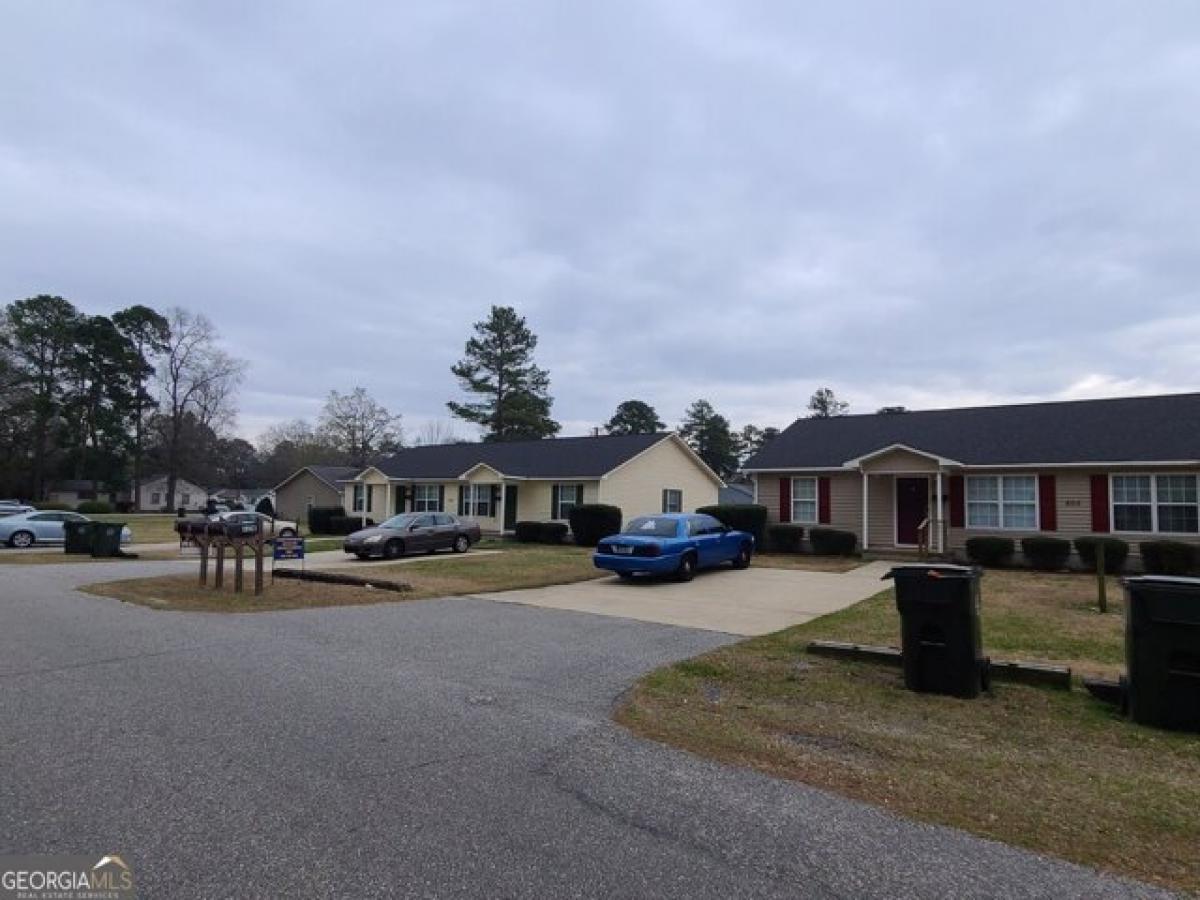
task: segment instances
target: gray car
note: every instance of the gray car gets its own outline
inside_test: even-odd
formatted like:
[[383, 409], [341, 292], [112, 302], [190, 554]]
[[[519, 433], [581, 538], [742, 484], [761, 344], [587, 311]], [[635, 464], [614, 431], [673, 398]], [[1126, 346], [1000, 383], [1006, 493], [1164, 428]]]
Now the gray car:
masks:
[[[64, 522], [84, 522], [91, 521], [88, 517], [75, 512], [63, 511], [35, 511], [20, 513], [0, 518], [0, 541], [14, 548], [26, 548], [41, 544], [61, 544], [65, 541]], [[122, 529], [121, 543], [131, 543], [133, 533], [126, 527]]]
[[452, 514], [440, 513], [410, 513], [394, 516], [379, 525], [352, 533], [344, 541], [344, 552], [356, 554], [361, 560], [376, 556], [388, 559], [398, 558], [408, 553], [429, 552], [446, 549], [462, 553], [480, 540], [481, 533], [478, 525], [460, 519]]

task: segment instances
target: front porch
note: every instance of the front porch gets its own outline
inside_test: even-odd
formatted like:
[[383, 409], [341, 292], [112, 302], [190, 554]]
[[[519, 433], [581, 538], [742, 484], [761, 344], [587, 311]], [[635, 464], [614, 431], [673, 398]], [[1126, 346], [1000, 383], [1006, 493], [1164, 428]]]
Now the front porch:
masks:
[[858, 532], [864, 554], [884, 552], [919, 558], [927, 554], [944, 555], [949, 545], [949, 486], [951, 473], [962, 467], [958, 463], [907, 447], [893, 446], [848, 462], [846, 467], [857, 471], [861, 508]]

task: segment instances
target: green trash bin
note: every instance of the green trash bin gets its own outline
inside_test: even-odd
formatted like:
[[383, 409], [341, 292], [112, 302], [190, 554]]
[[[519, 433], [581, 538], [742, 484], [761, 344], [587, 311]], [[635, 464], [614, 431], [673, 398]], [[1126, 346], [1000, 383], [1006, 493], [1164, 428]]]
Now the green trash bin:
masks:
[[1160, 576], [1140, 576], [1123, 579], [1126, 595], [1126, 621], [1127, 701], [1129, 715], [1135, 722], [1170, 729], [1200, 732], [1200, 578]]
[[90, 523], [93, 527], [91, 549], [92, 556], [97, 558], [121, 556], [121, 535], [124, 528], [124, 523], [101, 523]]
[[65, 553], [70, 554], [90, 554], [92, 550], [94, 528], [97, 523], [89, 521], [70, 521], [64, 523], [64, 537]]

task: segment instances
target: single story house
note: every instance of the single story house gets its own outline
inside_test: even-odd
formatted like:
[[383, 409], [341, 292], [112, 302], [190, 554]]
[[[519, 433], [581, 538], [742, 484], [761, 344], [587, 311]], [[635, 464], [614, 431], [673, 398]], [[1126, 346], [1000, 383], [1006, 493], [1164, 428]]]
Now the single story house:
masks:
[[203, 507], [208, 496], [207, 489], [182, 477], [177, 478], [175, 488], [174, 509], [167, 508], [167, 493], [168, 479], [166, 475], [155, 475], [143, 478], [135, 505], [136, 510], [151, 512], [172, 512], [180, 507], [191, 509]]
[[855, 532], [863, 549], [884, 551], [915, 549], [925, 522], [933, 552], [962, 552], [967, 539], [976, 535], [1074, 537], [1108, 533], [1129, 541], [1136, 554], [1138, 541], [1157, 539], [1200, 541], [1200, 393], [1183, 394], [800, 419], [746, 462], [744, 470], [754, 478], [756, 501], [768, 507], [770, 521], [833, 527]]
[[276, 514], [281, 518], [303, 523], [307, 522], [308, 512], [315, 507], [331, 507], [344, 506], [343, 482], [351, 479], [361, 471], [359, 467], [315, 465], [299, 469], [274, 488]]
[[626, 519], [639, 515], [686, 511], [715, 503], [723, 481], [674, 432], [485, 443], [464, 443], [406, 448], [358, 473], [344, 485], [344, 505], [349, 515], [381, 521], [396, 513], [411, 511], [449, 511], [477, 521], [484, 532], [510, 531], [518, 521], [567, 521], [571, 507], [583, 503], [604, 503], [620, 507]]
[[51, 483], [46, 489], [46, 501], [63, 504], [72, 508], [85, 501], [102, 501], [114, 504], [125, 496], [126, 492], [110, 489], [104, 482], [96, 483], [90, 480], [80, 480], [66, 479]]

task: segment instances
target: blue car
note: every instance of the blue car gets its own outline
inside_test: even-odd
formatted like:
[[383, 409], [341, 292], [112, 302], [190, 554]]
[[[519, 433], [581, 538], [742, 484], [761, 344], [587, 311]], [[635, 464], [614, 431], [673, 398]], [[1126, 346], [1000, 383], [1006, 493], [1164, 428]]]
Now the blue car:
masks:
[[754, 548], [754, 537], [748, 533], [731, 529], [712, 516], [700, 514], [665, 514], [633, 518], [621, 533], [607, 537], [599, 542], [593, 560], [597, 568], [614, 572], [624, 580], [639, 575], [669, 575], [680, 581], [690, 581], [698, 569], [709, 568], [729, 562], [738, 570], [749, 567]]

